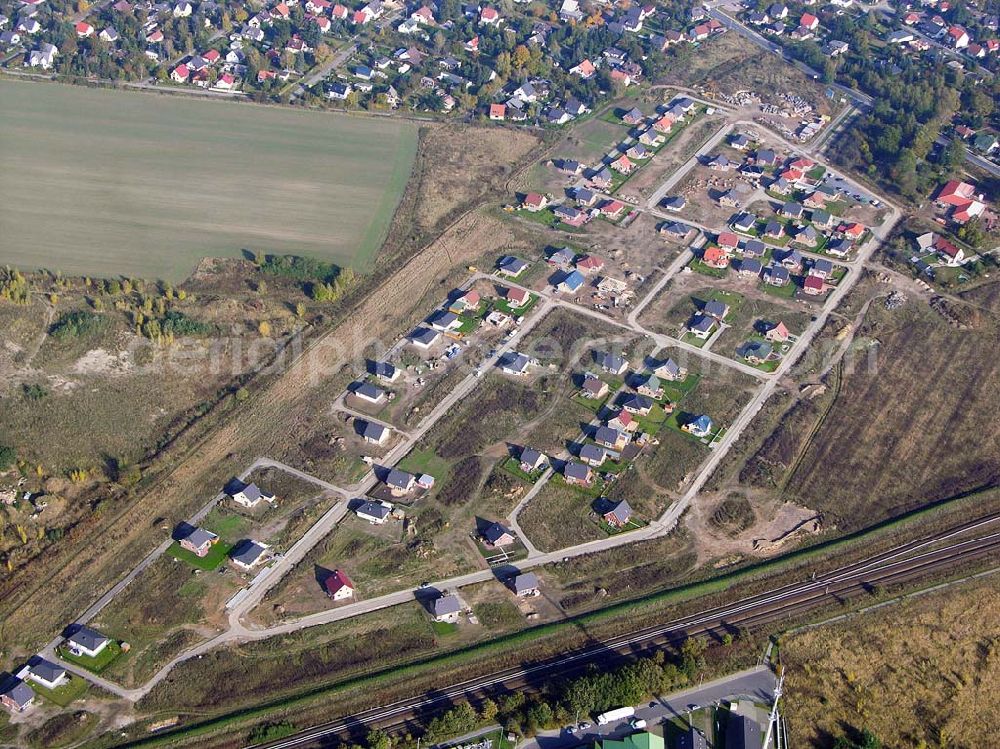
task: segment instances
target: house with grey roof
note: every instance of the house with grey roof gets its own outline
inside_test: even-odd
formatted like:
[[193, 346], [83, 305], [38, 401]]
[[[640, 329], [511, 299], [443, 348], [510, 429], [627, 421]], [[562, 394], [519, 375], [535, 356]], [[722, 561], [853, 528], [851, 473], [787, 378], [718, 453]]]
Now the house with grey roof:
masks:
[[535, 449], [530, 447], [525, 447], [521, 452], [519, 460], [519, 466], [522, 471], [529, 474], [545, 466], [548, 461], [546, 455]]
[[681, 366], [671, 358], [665, 359], [665, 361], [658, 363], [654, 370], [655, 374], [662, 379], [672, 381], [679, 381], [684, 380], [687, 376], [687, 369]]
[[254, 483], [247, 484], [239, 481], [236, 481], [227, 488], [227, 492], [232, 500], [236, 503], [251, 510], [262, 502], [273, 503], [276, 499], [275, 495], [269, 493], [262, 490]]
[[716, 323], [715, 319], [707, 315], [697, 314], [691, 320], [688, 324], [688, 330], [691, 334], [700, 339], [705, 339], [709, 338], [715, 328]]
[[580, 460], [592, 467], [598, 467], [602, 465], [608, 456], [605, 449], [597, 445], [590, 443], [586, 443], [581, 447], [579, 455]]
[[499, 358], [498, 365], [503, 373], [518, 376], [522, 376], [527, 374], [531, 359], [527, 356], [523, 354], [515, 352], [506, 352]]
[[741, 250], [744, 257], [762, 258], [766, 253], [766, 246], [761, 240], [753, 239], [745, 242]]
[[413, 474], [394, 468], [392, 468], [387, 475], [385, 482], [394, 496], [400, 496], [409, 492], [414, 488], [417, 478]]
[[55, 689], [63, 685], [70, 679], [66, 669], [40, 656], [36, 656], [23, 668], [18, 673], [19, 678], [26, 681], [30, 681], [48, 689]]
[[607, 426], [601, 426], [596, 429], [594, 436], [594, 441], [603, 446], [615, 450], [621, 450], [629, 443], [629, 434]]
[[493, 522], [482, 530], [481, 537], [485, 544], [491, 547], [501, 547], [510, 545], [514, 543], [516, 539], [513, 532], [498, 522]]
[[[641, 416], [647, 415], [650, 411], [654, 403], [653, 399], [648, 395], [640, 393], [626, 395], [621, 404], [624, 409], [630, 413]], [[655, 384], [659, 385], [658, 380]]]
[[508, 277], [514, 278], [518, 276], [528, 268], [529, 264], [525, 261], [513, 256], [504, 256], [498, 263], [498, 271], [502, 274]]
[[186, 535], [179, 539], [179, 543], [180, 547], [194, 554], [199, 557], [203, 557], [207, 556], [213, 545], [218, 542], [219, 538], [217, 534], [200, 527], [190, 527]]
[[390, 429], [384, 425], [373, 421], [365, 421], [361, 430], [361, 435], [368, 444], [383, 445], [389, 437], [391, 433]]
[[230, 557], [234, 564], [244, 570], [249, 570], [263, 561], [269, 546], [265, 544], [249, 539], [245, 539], [237, 544], [230, 553]]
[[436, 330], [443, 332], [450, 332], [455, 330], [461, 326], [461, 321], [456, 313], [446, 310], [438, 310], [428, 318], [428, 323]]
[[627, 501], [622, 500], [613, 504], [603, 515], [603, 519], [610, 525], [617, 528], [622, 528], [630, 522], [632, 517], [632, 510]]
[[788, 270], [780, 265], [772, 263], [768, 268], [765, 277], [765, 282], [773, 286], [784, 286], [788, 284], [790, 280], [790, 274]]
[[440, 622], [457, 623], [461, 609], [461, 603], [457, 596], [453, 594], [445, 594], [431, 600], [429, 606], [430, 612], [436, 622]]
[[358, 518], [365, 520], [374, 525], [380, 525], [386, 522], [390, 516], [392, 511], [392, 506], [389, 502], [381, 501], [367, 500], [360, 505], [354, 510]]
[[20, 713], [28, 709], [34, 703], [35, 693], [23, 680], [12, 678], [4, 686], [0, 692], [0, 703], [13, 712]]
[[719, 320], [723, 320], [729, 312], [729, 306], [723, 302], [713, 299], [706, 302], [703, 308], [703, 313]]
[[72, 654], [80, 656], [96, 657], [110, 644], [110, 639], [94, 629], [84, 626], [80, 626], [66, 640], [66, 644]]
[[510, 580], [510, 586], [513, 592], [519, 596], [534, 596], [539, 594], [539, 580], [537, 576], [534, 572], [526, 572], [513, 576]]
[[596, 361], [599, 366], [607, 372], [617, 375], [621, 375], [628, 369], [628, 363], [624, 357], [608, 352], [601, 352], [596, 355]]
[[438, 331], [428, 327], [420, 326], [410, 333], [407, 337], [410, 342], [415, 346], [424, 349], [428, 348], [438, 341], [441, 335]]
[[387, 395], [386, 391], [368, 382], [360, 382], [353, 385], [353, 395], [363, 400], [373, 404], [380, 404], [386, 399]]
[[585, 486], [590, 484], [593, 478], [591, 468], [585, 464], [569, 461], [563, 466], [563, 476], [567, 483], [572, 484]]

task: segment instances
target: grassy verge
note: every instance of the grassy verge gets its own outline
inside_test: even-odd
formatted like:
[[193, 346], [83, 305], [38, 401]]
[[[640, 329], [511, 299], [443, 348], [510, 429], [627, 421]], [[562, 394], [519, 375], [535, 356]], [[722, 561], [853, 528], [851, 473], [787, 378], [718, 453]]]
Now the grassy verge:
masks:
[[75, 655], [66, 648], [59, 648], [57, 652], [62, 659], [86, 669], [98, 675], [108, 668], [122, 653], [120, 644], [112, 640], [95, 658], [82, 655]]
[[200, 557], [193, 553], [181, 547], [177, 541], [166, 550], [169, 555], [198, 569], [205, 571], [213, 571], [223, 563], [232, 547], [221, 540], [211, 546], [210, 550], [204, 557]]
[[70, 674], [67, 682], [53, 690], [28, 680], [29, 686], [40, 696], [60, 707], [65, 707], [83, 696], [89, 688], [89, 682], [83, 678]]

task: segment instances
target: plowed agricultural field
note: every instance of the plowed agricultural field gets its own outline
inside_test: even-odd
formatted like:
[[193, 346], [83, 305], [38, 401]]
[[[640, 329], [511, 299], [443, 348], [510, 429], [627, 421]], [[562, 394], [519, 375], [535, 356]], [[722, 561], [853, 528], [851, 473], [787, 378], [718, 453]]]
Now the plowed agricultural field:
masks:
[[364, 271], [372, 265], [410, 174], [417, 144], [417, 127], [399, 120], [352, 117], [274, 107], [78, 87], [2, 81], [0, 85], [0, 242], [0, 263], [97, 276], [127, 276], [182, 281], [204, 256], [235, 256], [244, 250], [307, 255]]

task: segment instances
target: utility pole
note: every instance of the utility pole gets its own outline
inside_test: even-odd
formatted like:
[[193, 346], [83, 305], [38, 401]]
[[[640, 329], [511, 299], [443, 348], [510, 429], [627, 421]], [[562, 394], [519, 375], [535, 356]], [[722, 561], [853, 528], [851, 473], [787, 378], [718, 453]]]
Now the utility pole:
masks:
[[771, 713], [769, 719], [768, 729], [763, 744], [764, 749], [769, 749], [772, 732], [779, 717], [778, 711], [779, 701], [782, 694], [784, 674], [783, 669], [775, 689], [774, 696], [774, 700]]

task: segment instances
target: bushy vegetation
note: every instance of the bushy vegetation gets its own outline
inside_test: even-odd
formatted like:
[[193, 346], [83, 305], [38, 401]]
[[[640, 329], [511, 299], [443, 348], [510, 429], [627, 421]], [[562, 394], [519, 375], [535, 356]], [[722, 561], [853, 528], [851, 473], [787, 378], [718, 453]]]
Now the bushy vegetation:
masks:
[[9, 446], [0, 444], [0, 471], [8, 470], [15, 462], [17, 457], [16, 450]]
[[264, 255], [257, 258], [256, 262], [262, 272], [299, 281], [318, 281], [329, 284], [341, 274], [342, 269], [335, 264], [322, 261], [313, 258], [291, 255]]
[[50, 335], [57, 339], [64, 339], [88, 337], [102, 332], [107, 326], [107, 317], [85, 310], [79, 310], [65, 313], [59, 317], [50, 329]]
[[249, 740], [252, 744], [258, 744], [277, 740], [288, 736], [294, 733], [296, 729], [294, 724], [289, 721], [280, 721], [278, 722], [266, 723], [255, 727], [250, 733]]

